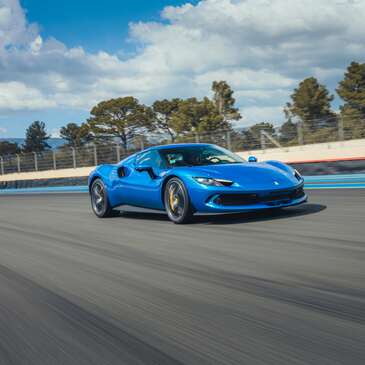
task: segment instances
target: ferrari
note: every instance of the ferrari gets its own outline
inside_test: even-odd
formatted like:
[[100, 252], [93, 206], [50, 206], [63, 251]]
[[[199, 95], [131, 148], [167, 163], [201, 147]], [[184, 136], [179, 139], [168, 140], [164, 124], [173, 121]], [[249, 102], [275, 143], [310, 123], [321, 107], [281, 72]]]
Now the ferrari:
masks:
[[254, 156], [250, 156], [247, 161], [231, 152], [214, 144], [177, 144], [152, 147], [127, 157], [118, 164], [106, 164], [98, 166], [90, 175], [88, 182], [92, 208], [97, 217], [101, 218], [113, 215], [114, 208], [125, 205], [147, 208], [166, 212], [171, 221], [178, 224], [189, 222], [195, 213], [225, 213], [257, 211], [267, 209], [277, 209], [307, 202], [307, 196], [303, 190], [304, 180], [298, 171], [279, 161], [258, 162]]

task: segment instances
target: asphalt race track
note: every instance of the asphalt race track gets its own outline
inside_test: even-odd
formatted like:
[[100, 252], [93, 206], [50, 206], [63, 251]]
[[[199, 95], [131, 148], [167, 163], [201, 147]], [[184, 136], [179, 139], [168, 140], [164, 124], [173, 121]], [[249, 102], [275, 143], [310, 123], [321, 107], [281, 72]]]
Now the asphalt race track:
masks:
[[316, 364], [320, 365], [351, 364], [365, 364], [365, 189], [310, 190], [310, 203], [274, 214], [197, 217], [195, 224], [179, 226], [170, 223], [164, 214], [137, 211], [102, 220], [95, 218], [91, 212], [87, 194], [6, 195], [0, 197], [0, 364], [78, 364], [190, 364], [274, 364]]

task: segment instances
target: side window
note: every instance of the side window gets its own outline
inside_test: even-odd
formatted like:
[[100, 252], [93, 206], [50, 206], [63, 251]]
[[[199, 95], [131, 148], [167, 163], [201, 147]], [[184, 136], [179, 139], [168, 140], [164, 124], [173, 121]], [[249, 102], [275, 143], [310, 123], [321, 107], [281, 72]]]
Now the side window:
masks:
[[161, 158], [159, 154], [156, 150], [151, 150], [149, 151], [143, 152], [138, 155], [137, 156], [135, 162], [136, 165], [148, 165], [155, 168], [161, 168], [162, 166], [162, 162]]
[[184, 160], [184, 156], [182, 153], [178, 152], [170, 152], [172, 153], [168, 153], [165, 155], [167, 162], [168, 166], [171, 167], [186, 166], [186, 162]]

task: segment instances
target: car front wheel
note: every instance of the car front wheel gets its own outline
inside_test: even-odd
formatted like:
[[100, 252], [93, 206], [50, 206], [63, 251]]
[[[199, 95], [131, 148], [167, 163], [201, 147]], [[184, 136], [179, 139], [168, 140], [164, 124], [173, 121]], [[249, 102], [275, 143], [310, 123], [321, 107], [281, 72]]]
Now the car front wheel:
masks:
[[106, 188], [102, 180], [98, 178], [93, 183], [90, 190], [92, 208], [95, 215], [101, 218], [109, 217], [113, 215], [113, 211], [109, 203], [107, 192]]
[[187, 190], [184, 184], [180, 179], [176, 178], [172, 178], [167, 182], [166, 187], [164, 193], [164, 202], [167, 213], [170, 220], [177, 224], [181, 224], [188, 223], [192, 218], [193, 214], [193, 210]]

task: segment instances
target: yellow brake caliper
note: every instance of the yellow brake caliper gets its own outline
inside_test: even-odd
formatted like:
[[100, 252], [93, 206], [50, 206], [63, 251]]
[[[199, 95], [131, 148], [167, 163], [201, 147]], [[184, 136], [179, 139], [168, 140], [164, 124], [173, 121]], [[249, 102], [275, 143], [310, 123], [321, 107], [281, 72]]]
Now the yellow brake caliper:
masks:
[[174, 196], [174, 189], [170, 189], [169, 194], [169, 201], [170, 207], [174, 212], [176, 205], [177, 207], [178, 201], [178, 196]]

